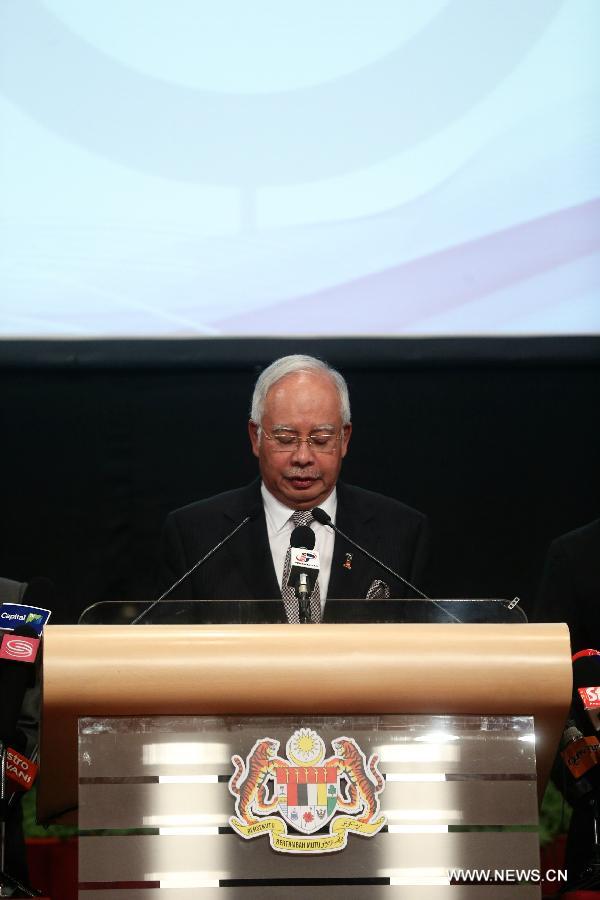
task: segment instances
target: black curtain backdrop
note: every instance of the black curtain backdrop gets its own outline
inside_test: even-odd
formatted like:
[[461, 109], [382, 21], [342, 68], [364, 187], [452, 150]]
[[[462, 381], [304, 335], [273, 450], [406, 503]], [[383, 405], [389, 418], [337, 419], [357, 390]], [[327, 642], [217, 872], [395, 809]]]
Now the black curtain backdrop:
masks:
[[[600, 515], [599, 415], [600, 385], [600, 338], [564, 339], [384, 340], [271, 340], [11, 342], [0, 343], [0, 374], [3, 484], [0, 574], [20, 581], [43, 574], [58, 586], [53, 622], [73, 622], [85, 607], [99, 600], [152, 598], [158, 539], [165, 515], [171, 509], [249, 481], [258, 472], [246, 433], [250, 395], [258, 372], [273, 359], [290, 352], [308, 352], [326, 359], [342, 370], [350, 385], [354, 433], [342, 474], [346, 480], [400, 499], [430, 515], [434, 540], [429, 588], [434, 597], [520, 597], [527, 612], [532, 600], [549, 540]], [[368, 545], [368, 534], [353, 536]]]

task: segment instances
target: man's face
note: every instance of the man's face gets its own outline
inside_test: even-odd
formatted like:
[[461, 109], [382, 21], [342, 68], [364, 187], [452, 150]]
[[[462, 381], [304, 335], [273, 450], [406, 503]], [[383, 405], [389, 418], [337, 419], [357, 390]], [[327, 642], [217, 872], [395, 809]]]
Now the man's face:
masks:
[[269, 435], [277, 434], [294, 435], [302, 439], [331, 432], [339, 437], [331, 453], [323, 453], [304, 442], [280, 453], [277, 443], [258, 433], [258, 427], [250, 420], [249, 431], [253, 453], [258, 458], [262, 479], [268, 490], [281, 502], [290, 508], [303, 510], [313, 508], [323, 502], [331, 492], [338, 478], [342, 460], [346, 454], [351, 432], [351, 425], [342, 426], [339, 396], [334, 383], [326, 373], [295, 373], [286, 376], [276, 383], [267, 394], [261, 429]]

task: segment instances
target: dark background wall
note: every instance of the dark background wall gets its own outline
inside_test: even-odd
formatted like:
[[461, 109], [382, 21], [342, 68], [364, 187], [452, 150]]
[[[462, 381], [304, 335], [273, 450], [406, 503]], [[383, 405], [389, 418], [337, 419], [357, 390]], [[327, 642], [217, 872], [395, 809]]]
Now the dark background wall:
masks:
[[[3, 495], [0, 552], [0, 574], [20, 580], [44, 574], [57, 584], [54, 622], [74, 620], [83, 608], [98, 600], [152, 597], [157, 544], [163, 519], [170, 509], [246, 482], [257, 474], [245, 431], [249, 400], [257, 372], [275, 358], [289, 352], [311, 352], [340, 367], [350, 383], [354, 433], [342, 476], [347, 480], [401, 499], [430, 515], [434, 540], [430, 588], [434, 596], [519, 596], [529, 608], [549, 540], [600, 515], [600, 472], [598, 447], [600, 384], [600, 338], [552, 339], [400, 340], [266, 340], [8, 343], [0, 344], [0, 373]], [[368, 544], [368, 534], [355, 536]]]

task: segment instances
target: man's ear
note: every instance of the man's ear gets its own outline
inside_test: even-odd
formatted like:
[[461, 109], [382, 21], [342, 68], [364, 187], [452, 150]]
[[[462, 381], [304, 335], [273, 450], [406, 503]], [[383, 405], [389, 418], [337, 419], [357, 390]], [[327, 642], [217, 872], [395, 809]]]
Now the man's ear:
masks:
[[259, 455], [259, 447], [260, 441], [259, 426], [253, 421], [249, 419], [248, 426], [248, 430], [253, 453], [257, 458]]
[[348, 423], [347, 425], [343, 426], [342, 430], [341, 447], [341, 455], [343, 459], [346, 455], [352, 431], [352, 424]]

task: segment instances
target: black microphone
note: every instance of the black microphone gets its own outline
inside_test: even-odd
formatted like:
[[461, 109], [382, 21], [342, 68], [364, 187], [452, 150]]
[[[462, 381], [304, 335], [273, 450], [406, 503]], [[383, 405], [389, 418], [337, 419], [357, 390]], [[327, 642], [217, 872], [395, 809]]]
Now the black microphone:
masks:
[[579, 728], [575, 719], [571, 717], [566, 723], [559, 745], [559, 758], [563, 763], [559, 767], [560, 774], [557, 779], [568, 802], [574, 807], [583, 801], [587, 802], [595, 797], [600, 787], [600, 746], [597, 738], [585, 735]]
[[290, 538], [290, 570], [287, 585], [293, 587], [299, 603], [299, 616], [301, 624], [311, 623], [310, 610], [310, 597], [319, 573], [320, 568], [318, 551], [314, 550], [315, 544], [315, 533], [308, 525], [302, 525], [294, 528]]
[[137, 624], [144, 618], [163, 600], [197, 569], [201, 566], [211, 557], [241, 529], [248, 523], [259, 515], [262, 506], [256, 505], [244, 519], [240, 522], [220, 541], [212, 548], [173, 584], [135, 618], [129, 624]]
[[316, 539], [313, 529], [306, 525], [299, 525], [294, 528], [291, 534], [290, 541], [290, 546], [302, 547], [309, 550], [314, 550]]
[[596, 733], [600, 733], [600, 654], [597, 650], [590, 649], [580, 651], [573, 656], [573, 682], [572, 713], [579, 726], [585, 733], [591, 729]]
[[329, 515], [322, 508], [314, 508], [311, 513], [316, 521], [323, 525], [328, 525], [336, 533], [358, 550], [366, 557], [412, 590], [422, 598], [433, 604], [447, 616], [459, 624], [460, 620], [435, 600], [429, 597], [403, 577], [388, 566], [352, 539], [334, 524]]

